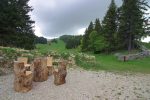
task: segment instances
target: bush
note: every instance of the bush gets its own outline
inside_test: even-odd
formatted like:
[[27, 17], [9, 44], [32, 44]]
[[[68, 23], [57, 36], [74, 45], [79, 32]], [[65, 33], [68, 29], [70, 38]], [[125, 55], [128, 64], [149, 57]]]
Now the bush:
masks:
[[69, 58], [70, 54], [68, 53], [61, 53], [61, 57], [66, 60]]
[[100, 63], [96, 62], [95, 60], [93, 61], [87, 61], [87, 60], [82, 58], [78, 55], [76, 55], [75, 59], [76, 65], [77, 65], [85, 69], [91, 69], [89, 70], [93, 69], [91, 70], [95, 69], [95, 70], [99, 68], [100, 67], [101, 67]]
[[75, 56], [79, 56], [77, 57], [81, 60], [90, 61], [95, 61], [95, 56], [89, 55], [83, 53], [79, 53]]
[[4, 55], [5, 53], [5, 57], [7, 57], [9, 59], [15, 59], [17, 56], [18, 55], [15, 49], [11, 48], [1, 48], [1, 50], [3, 53]]

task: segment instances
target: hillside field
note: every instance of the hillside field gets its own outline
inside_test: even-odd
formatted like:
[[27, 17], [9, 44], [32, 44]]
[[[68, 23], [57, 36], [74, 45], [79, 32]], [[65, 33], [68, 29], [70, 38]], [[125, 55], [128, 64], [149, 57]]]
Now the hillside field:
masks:
[[[115, 58], [114, 54], [98, 54], [88, 53], [86, 54], [93, 55], [96, 57], [96, 62], [94, 64], [88, 63], [84, 63], [84, 61], [80, 62], [79, 61], [79, 66], [85, 69], [90, 70], [97, 70], [95, 71], [101, 70], [122, 72], [133, 72], [146, 73], [150, 73], [150, 57], [145, 58], [131, 61], [126, 62], [118, 61], [116, 57]], [[65, 43], [63, 41], [59, 40], [58, 39], [58, 43], [52, 43], [51, 45], [47, 44], [37, 44], [36, 46], [36, 50], [37, 50], [42, 53], [45, 53], [51, 51], [55, 51], [61, 53], [67, 52], [75, 54], [80, 52], [79, 51], [78, 49], [69, 49], [69, 50], [65, 48]], [[146, 44], [146, 45], [150, 46], [147, 44]]]

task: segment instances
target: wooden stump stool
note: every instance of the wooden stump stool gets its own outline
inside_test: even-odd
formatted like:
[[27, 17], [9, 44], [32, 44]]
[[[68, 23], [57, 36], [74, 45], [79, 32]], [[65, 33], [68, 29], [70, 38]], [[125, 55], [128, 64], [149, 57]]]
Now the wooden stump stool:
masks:
[[53, 58], [51, 57], [47, 57], [47, 66], [49, 74], [50, 75], [52, 75], [54, 70], [53, 63]]
[[53, 72], [54, 76], [54, 84], [57, 85], [61, 85], [65, 83], [66, 83], [66, 78], [65, 80], [67, 73], [66, 67], [67, 65], [62, 62], [60, 67], [59, 67], [57, 72], [56, 70]]
[[23, 62], [14, 62], [14, 69], [15, 77], [14, 84], [14, 88], [16, 92], [27, 92], [32, 89], [32, 83], [33, 75], [31, 71], [26, 71], [25, 67]]
[[54, 67], [52, 66], [47, 66], [48, 70], [48, 75], [52, 75], [54, 70]]
[[48, 78], [48, 72], [47, 63], [47, 59], [45, 58], [37, 58], [39, 59], [35, 59], [34, 64], [34, 81], [37, 82], [42, 82], [47, 80]]
[[18, 60], [16, 61], [23, 62], [24, 62], [24, 65], [27, 71], [31, 71], [31, 66], [32, 65], [28, 64], [28, 58], [26, 57], [20, 57], [16, 59]]

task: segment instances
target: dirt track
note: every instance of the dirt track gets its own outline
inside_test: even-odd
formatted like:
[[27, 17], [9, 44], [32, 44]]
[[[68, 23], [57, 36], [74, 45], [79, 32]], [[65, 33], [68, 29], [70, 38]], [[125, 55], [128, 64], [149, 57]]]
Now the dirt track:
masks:
[[16, 93], [13, 89], [13, 78], [14, 78], [13, 74], [12, 74], [5, 76], [1, 76], [0, 79], [0, 100], [150, 100], [150, 74], [145, 75], [141, 74], [132, 75], [128, 74], [116, 74], [108, 72], [100, 71], [101, 72], [86, 71], [79, 69], [70, 69], [68, 72], [67, 79], [67, 83], [63, 85], [59, 86], [55, 86], [53, 83], [53, 77], [48, 77], [50, 78], [46, 81], [41, 83], [40, 82], [36, 83], [34, 81], [33, 85], [33, 89], [30, 92], [26, 93]]

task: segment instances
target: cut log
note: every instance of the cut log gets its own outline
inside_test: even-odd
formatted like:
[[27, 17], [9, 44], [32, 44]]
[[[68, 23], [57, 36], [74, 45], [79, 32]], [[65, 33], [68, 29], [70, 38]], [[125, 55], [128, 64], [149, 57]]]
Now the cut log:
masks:
[[33, 75], [34, 74], [30, 71], [26, 71], [26, 76], [24, 82], [24, 86], [28, 88], [28, 90], [31, 90], [32, 88]]
[[66, 78], [65, 80], [67, 73], [66, 66], [67, 65], [62, 62], [61, 66], [58, 68], [58, 71], [55, 70], [53, 73], [54, 75], [54, 84], [57, 85], [61, 85], [65, 83], [66, 83]]
[[54, 67], [52, 66], [47, 66], [48, 70], [48, 74], [51, 75], [52, 75], [54, 71]]
[[27, 71], [26, 72], [25, 67], [23, 62], [14, 62], [14, 71], [15, 75], [14, 84], [14, 88], [16, 92], [27, 92], [31, 90], [32, 89], [32, 85], [33, 75], [31, 71]]
[[30, 63], [30, 70], [34, 75], [34, 61], [31, 65]]
[[31, 66], [32, 65], [28, 64], [28, 58], [26, 57], [21, 57], [17, 58], [17, 61], [22, 62], [23, 62], [25, 67], [27, 71], [31, 71]]
[[14, 64], [14, 70], [15, 76], [22, 75], [24, 75], [26, 71], [25, 67], [23, 62], [15, 61]]
[[31, 71], [31, 65], [29, 64], [25, 64], [25, 67], [27, 71]]
[[39, 59], [35, 59], [34, 64], [34, 81], [37, 82], [42, 82], [47, 80], [48, 78], [48, 72], [47, 63], [47, 59], [45, 58], [37, 58]]
[[53, 63], [53, 58], [51, 57], [47, 57], [47, 66], [49, 74], [50, 75], [52, 75], [54, 70]]
[[60, 68], [59, 66], [58, 68], [58, 71], [65, 70], [66, 70], [68, 62], [64, 60], [63, 61], [59, 63]]
[[51, 57], [47, 57], [47, 66], [53, 66], [53, 58]]
[[26, 57], [21, 57], [17, 58], [17, 61], [22, 62], [26, 65], [28, 62], [28, 58]]

